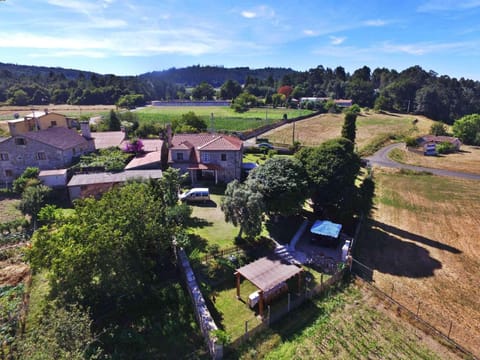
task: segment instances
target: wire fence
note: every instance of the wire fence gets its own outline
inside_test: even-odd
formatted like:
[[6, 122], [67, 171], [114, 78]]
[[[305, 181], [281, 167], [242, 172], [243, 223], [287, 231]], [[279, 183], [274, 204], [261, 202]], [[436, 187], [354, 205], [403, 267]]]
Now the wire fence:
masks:
[[[377, 294], [392, 304], [397, 307], [397, 311], [398, 315], [405, 315], [419, 327], [427, 333], [443, 340], [452, 348], [458, 352], [472, 359], [478, 359], [477, 355], [462, 344], [465, 339], [463, 330], [456, 320], [449, 319], [428, 307], [417, 298], [415, 293], [405, 293], [404, 288], [396, 287], [394, 283], [386, 283], [380, 284], [375, 281], [375, 274], [374, 270], [357, 260], [352, 258], [352, 274], [359, 279]], [[405, 299], [416, 299], [416, 301], [411, 301], [407, 304]], [[479, 336], [471, 334], [474, 338]]]

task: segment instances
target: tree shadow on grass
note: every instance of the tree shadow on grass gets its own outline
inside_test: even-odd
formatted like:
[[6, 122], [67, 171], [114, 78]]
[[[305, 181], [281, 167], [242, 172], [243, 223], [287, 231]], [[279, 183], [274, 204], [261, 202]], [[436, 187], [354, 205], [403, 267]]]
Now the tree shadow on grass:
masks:
[[187, 220], [186, 225], [187, 227], [196, 228], [202, 228], [210, 226], [213, 226], [213, 222], [208, 221], [204, 219], [197, 217], [191, 217], [191, 218]]
[[190, 249], [197, 249], [202, 252], [205, 252], [208, 244], [208, 241], [204, 238], [199, 235], [195, 234], [188, 234], [190, 243], [188, 247]]
[[424, 244], [428, 246], [436, 248], [442, 250], [448, 251], [455, 254], [461, 254], [461, 251], [458, 249], [449, 245], [441, 243], [437, 241], [427, 238], [423, 236], [406, 231], [390, 225], [373, 220], [369, 220], [372, 227], [376, 227], [386, 232], [406, 239]]
[[408, 241], [404, 241], [393, 233], [389, 233], [381, 228], [372, 228], [369, 232], [368, 238], [363, 238], [357, 248], [358, 252], [358, 260], [368, 267], [379, 272], [392, 275], [413, 278], [422, 278], [434, 276], [434, 271], [442, 268], [442, 263], [431, 257], [429, 251], [422, 247]]
[[285, 217], [281, 216], [275, 222], [275, 219], [271, 218], [266, 221], [265, 225], [271, 237], [280, 243], [284, 244], [288, 244], [299, 228], [305, 219], [303, 216], [298, 215], [296, 216]]

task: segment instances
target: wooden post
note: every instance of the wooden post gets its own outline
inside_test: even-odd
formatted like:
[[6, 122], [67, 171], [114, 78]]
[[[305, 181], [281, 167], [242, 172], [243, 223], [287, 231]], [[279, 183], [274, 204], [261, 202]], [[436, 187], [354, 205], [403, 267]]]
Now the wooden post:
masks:
[[417, 314], [416, 314], [418, 318], [420, 308], [421, 302], [419, 302], [418, 305], [417, 310]]
[[262, 319], [263, 317], [263, 313], [264, 301], [263, 296], [264, 294], [262, 290], [260, 290], [259, 293], [259, 314]]
[[298, 294], [301, 294], [301, 289], [302, 281], [301, 277], [302, 273], [301, 271], [297, 276], [298, 276]]
[[249, 333], [248, 332], [248, 320], [246, 320], [245, 323], [245, 334]]
[[450, 321], [450, 325], [448, 333], [448, 336], [446, 337], [450, 338], [450, 334], [452, 329], [453, 322], [451, 321]]
[[236, 287], [237, 299], [240, 299], [240, 273], [238, 272], [235, 273], [236, 277]]

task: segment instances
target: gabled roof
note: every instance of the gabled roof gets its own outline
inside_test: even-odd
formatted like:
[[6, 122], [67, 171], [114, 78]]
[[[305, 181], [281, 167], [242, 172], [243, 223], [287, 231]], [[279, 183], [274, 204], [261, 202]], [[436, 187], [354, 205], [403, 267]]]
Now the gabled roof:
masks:
[[243, 143], [241, 140], [233, 136], [226, 135], [222, 134], [217, 134], [202, 133], [198, 134], [175, 134], [172, 139], [173, 148], [175, 148], [183, 143], [190, 144], [198, 150], [226, 150], [224, 151], [233, 150], [241, 150]]
[[122, 142], [125, 138], [125, 133], [121, 131], [110, 131], [108, 132], [91, 132], [91, 136], [94, 140], [96, 150], [97, 149], [103, 149], [113, 147], [120, 147]]
[[431, 135], [425, 135], [420, 138], [419, 139], [420, 144], [423, 144], [429, 142], [441, 143], [446, 142], [451, 143], [455, 143], [460, 141], [458, 138], [449, 136], [437, 136], [433, 135], [429, 134]]
[[125, 170], [127, 170], [150, 166], [160, 165], [161, 161], [161, 151], [156, 151], [152, 152], [149, 152], [135, 157], [126, 165]]
[[40, 142], [51, 146], [61, 150], [66, 150], [74, 147], [84, 145], [89, 143], [84, 137], [80, 135], [74, 130], [63, 127], [53, 127], [43, 130], [27, 132], [20, 135], [22, 137]]

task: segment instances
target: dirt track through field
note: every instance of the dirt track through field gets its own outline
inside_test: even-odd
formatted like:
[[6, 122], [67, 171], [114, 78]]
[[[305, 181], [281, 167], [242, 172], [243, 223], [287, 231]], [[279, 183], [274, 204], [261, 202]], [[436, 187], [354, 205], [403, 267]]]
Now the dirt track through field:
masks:
[[480, 201], [479, 182], [428, 175], [416, 175], [400, 174], [395, 170], [377, 170], [375, 174], [376, 188], [376, 202], [370, 226], [360, 241], [358, 258], [374, 269], [373, 279], [376, 285], [415, 312], [418, 311], [422, 317], [445, 333], [451, 332], [452, 338], [475, 354], [480, 355], [480, 280], [478, 276], [480, 272]]

